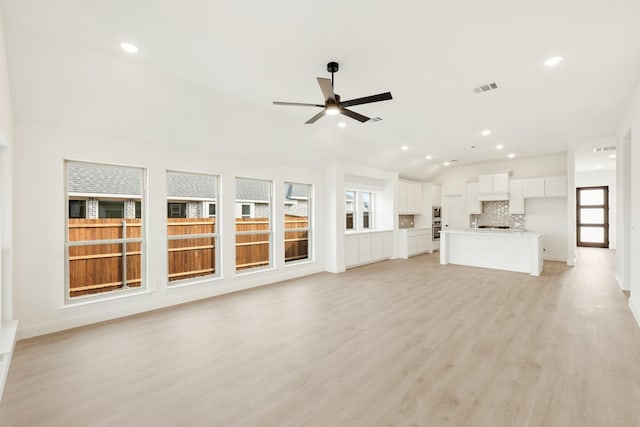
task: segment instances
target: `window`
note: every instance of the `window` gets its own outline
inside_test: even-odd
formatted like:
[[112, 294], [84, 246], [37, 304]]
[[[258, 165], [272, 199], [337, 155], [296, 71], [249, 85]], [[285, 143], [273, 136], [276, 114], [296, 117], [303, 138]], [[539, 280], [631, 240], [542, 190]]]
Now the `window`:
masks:
[[208, 212], [208, 216], [211, 218], [216, 217], [216, 204], [214, 203], [208, 203], [207, 206]]
[[260, 267], [271, 266], [271, 191], [272, 185], [271, 181], [242, 178], [236, 178], [236, 271]]
[[167, 218], [187, 218], [187, 203], [168, 202], [168, 211]]
[[[168, 201], [167, 223], [168, 245], [168, 282], [170, 286], [178, 281], [213, 275], [217, 273], [218, 239], [215, 214], [215, 202], [218, 192], [218, 176], [177, 172], [167, 172], [167, 197], [172, 200]], [[210, 215], [210, 206], [214, 207], [214, 216]]]
[[251, 212], [251, 205], [249, 204], [242, 204], [241, 207], [241, 217], [244, 218], [250, 218], [252, 217]]
[[311, 198], [311, 185], [303, 184], [285, 183], [285, 205], [284, 209], [285, 219], [285, 262], [308, 259], [310, 258], [310, 236], [311, 230], [310, 226]]
[[69, 200], [69, 207], [68, 218], [86, 218], [86, 200]]
[[346, 223], [346, 230], [354, 230], [356, 225], [354, 221], [356, 193], [353, 191], [345, 191], [345, 201]]
[[368, 229], [372, 228], [371, 225], [371, 208], [372, 194], [367, 192], [363, 192], [365, 193], [361, 193], [362, 209], [361, 208], [362, 216], [362, 229]]
[[600, 187], [584, 187], [576, 189], [577, 213], [576, 212], [577, 224], [577, 246], [609, 248], [609, 221], [608, 186], [602, 186]]
[[373, 212], [374, 194], [370, 192], [366, 192], [347, 190], [345, 196], [346, 230], [358, 230], [373, 229]]
[[[77, 162], [66, 162], [66, 173], [68, 208], [65, 248], [66, 266], [66, 283], [65, 300], [69, 301], [81, 298], [98, 298], [106, 294], [137, 291], [144, 287], [143, 264], [145, 243], [143, 230], [142, 201], [144, 174], [143, 169]], [[139, 216], [136, 211], [136, 203], [140, 205]]]
[[98, 218], [125, 218], [125, 204], [124, 200], [115, 201], [109, 200], [98, 200]]

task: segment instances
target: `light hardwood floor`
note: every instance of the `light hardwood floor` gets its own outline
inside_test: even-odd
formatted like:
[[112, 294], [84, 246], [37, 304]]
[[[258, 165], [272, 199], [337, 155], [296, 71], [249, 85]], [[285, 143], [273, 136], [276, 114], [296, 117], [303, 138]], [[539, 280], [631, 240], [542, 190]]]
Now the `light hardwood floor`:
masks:
[[461, 266], [439, 266], [437, 254], [364, 266], [339, 275], [325, 273], [115, 321], [19, 342], [0, 409], [0, 426], [406, 426], [640, 426], [640, 330], [629, 311], [626, 298], [613, 280], [613, 253], [605, 250], [581, 249], [577, 268], [547, 261], [542, 277]]

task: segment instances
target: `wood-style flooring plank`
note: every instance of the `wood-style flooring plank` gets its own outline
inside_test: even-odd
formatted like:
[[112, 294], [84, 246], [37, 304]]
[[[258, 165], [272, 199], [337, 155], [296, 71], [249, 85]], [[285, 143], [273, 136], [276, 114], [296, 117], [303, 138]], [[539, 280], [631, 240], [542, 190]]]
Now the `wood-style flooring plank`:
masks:
[[324, 273], [109, 322], [18, 342], [0, 411], [0, 426], [475, 426], [640, 426], [640, 331], [627, 306], [627, 295], [619, 291], [613, 277], [614, 253], [603, 249], [581, 249], [576, 268], [547, 261], [542, 276], [440, 264], [436, 254], [363, 266], [338, 275]]

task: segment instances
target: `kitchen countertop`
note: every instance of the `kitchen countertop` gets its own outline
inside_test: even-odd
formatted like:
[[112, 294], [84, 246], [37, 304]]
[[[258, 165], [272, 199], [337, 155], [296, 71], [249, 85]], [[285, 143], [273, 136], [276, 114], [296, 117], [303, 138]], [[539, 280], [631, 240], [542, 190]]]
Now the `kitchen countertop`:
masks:
[[470, 234], [473, 235], [492, 235], [507, 236], [520, 237], [518, 236], [527, 237], [539, 237], [543, 235], [542, 233], [530, 231], [526, 231], [511, 229], [448, 229], [444, 229], [440, 232], [443, 233]]

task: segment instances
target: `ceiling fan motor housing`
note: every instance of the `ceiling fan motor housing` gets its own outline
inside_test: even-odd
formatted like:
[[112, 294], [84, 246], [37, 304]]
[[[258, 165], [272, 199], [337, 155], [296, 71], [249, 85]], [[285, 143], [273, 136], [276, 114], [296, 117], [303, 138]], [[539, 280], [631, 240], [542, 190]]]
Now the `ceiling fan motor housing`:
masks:
[[331, 73], [334, 73], [339, 71], [339, 64], [336, 62], [329, 62], [327, 65], [327, 71]]

